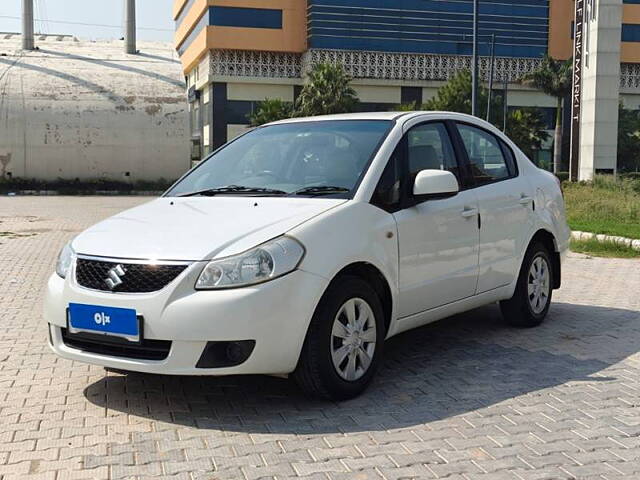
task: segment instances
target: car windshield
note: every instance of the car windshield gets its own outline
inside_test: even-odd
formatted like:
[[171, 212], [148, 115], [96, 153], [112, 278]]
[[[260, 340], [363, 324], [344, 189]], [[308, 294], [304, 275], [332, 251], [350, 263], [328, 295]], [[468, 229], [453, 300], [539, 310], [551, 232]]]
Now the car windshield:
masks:
[[348, 120], [344, 121], [322, 121], [282, 124], [259, 128], [237, 139], [210, 156], [171, 189], [167, 192], [167, 196], [228, 195], [271, 196], [278, 195], [301, 195], [316, 196], [335, 195], [344, 197], [352, 194], [369, 165], [372, 158], [391, 127], [391, 121]]

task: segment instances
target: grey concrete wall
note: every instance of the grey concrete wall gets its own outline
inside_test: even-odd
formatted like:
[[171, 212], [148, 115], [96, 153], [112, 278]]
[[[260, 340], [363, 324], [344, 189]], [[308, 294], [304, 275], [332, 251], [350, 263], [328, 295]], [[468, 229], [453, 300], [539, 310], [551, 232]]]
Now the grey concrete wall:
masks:
[[596, 9], [587, 18], [585, 26], [585, 43], [583, 57], [582, 109], [581, 116], [580, 157], [579, 180], [591, 180], [599, 168], [616, 172], [618, 132], [618, 113], [620, 97], [620, 68], [622, 16], [623, 6], [622, 0], [599, 0], [595, 3]]
[[36, 37], [37, 51], [21, 52], [19, 35], [0, 35], [0, 175], [51, 180], [59, 178], [73, 179], [106, 178], [125, 181], [174, 179], [186, 171], [190, 165], [189, 122], [184, 82], [179, 61], [171, 45], [139, 42], [140, 55], [125, 55], [122, 41], [100, 42], [78, 41], [70, 37]]

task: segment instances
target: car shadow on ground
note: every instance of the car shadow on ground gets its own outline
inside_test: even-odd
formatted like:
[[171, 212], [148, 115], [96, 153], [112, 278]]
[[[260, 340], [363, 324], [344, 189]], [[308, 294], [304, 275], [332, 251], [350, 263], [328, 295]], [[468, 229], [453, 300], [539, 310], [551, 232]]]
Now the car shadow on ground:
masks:
[[496, 306], [484, 307], [395, 337], [386, 343], [384, 364], [370, 388], [359, 398], [339, 404], [306, 399], [293, 382], [285, 379], [259, 376], [231, 377], [177, 377], [132, 373], [108, 375], [86, 388], [83, 393], [90, 402], [101, 407], [158, 421], [197, 428], [252, 433], [308, 434], [390, 430], [432, 422], [497, 404], [505, 400], [575, 381], [601, 382], [616, 381], [617, 369], [611, 367], [640, 350], [640, 312], [636, 311], [559, 303], [554, 304], [546, 323], [535, 329], [514, 329], [505, 325]]

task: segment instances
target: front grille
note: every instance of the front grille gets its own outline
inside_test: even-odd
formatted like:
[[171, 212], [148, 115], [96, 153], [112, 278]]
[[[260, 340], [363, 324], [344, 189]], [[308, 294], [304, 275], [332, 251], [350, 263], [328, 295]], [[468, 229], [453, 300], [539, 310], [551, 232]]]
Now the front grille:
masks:
[[[76, 265], [76, 282], [83, 287], [102, 291], [118, 293], [149, 293], [161, 290], [175, 279], [188, 267], [183, 264], [159, 264], [161, 265], [119, 263], [78, 258]], [[109, 273], [117, 268], [115, 277]]]
[[157, 340], [144, 340], [139, 344], [133, 344], [125, 339], [87, 333], [69, 333], [67, 329], [61, 328], [63, 343], [67, 346], [85, 352], [109, 356], [128, 358], [133, 359], [162, 361], [168, 357], [172, 343], [171, 341]]

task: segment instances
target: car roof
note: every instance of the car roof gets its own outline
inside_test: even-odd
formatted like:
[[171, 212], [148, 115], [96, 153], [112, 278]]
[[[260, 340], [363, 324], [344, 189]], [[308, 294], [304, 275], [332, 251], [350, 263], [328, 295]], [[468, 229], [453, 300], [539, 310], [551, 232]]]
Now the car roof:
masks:
[[476, 123], [482, 120], [469, 115], [452, 112], [438, 111], [413, 111], [407, 112], [391, 111], [389, 112], [366, 112], [328, 115], [308, 117], [292, 118], [270, 123], [266, 125], [290, 124], [293, 123], [331, 121], [339, 121], [350, 120], [354, 121], [363, 120], [379, 120], [394, 121], [402, 118], [405, 122], [416, 117], [430, 117], [444, 119], [450, 118], [465, 119]]

